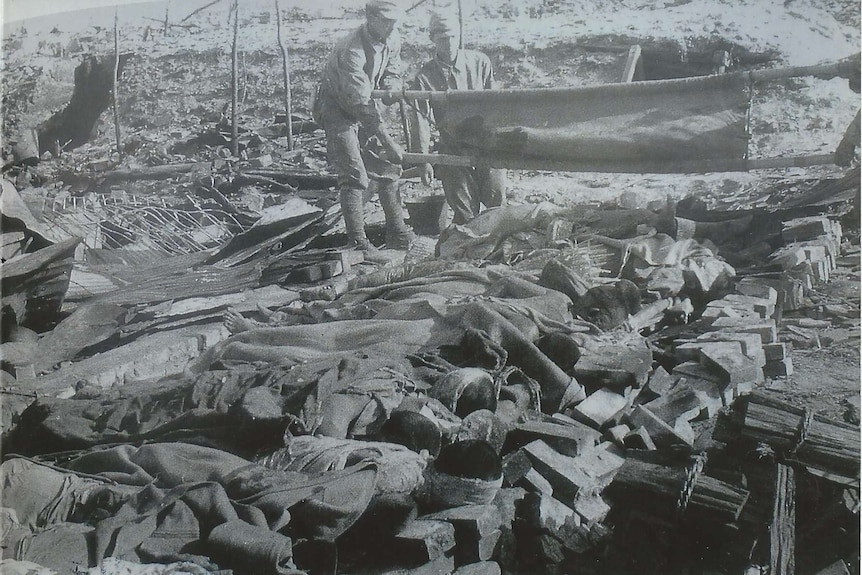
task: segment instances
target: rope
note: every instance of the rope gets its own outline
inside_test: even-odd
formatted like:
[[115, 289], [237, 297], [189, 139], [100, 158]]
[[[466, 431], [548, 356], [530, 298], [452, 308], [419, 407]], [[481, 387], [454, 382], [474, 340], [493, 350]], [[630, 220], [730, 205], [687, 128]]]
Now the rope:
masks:
[[679, 495], [677, 502], [676, 514], [678, 519], [682, 517], [687, 508], [701, 472], [702, 472], [707, 460], [706, 452], [702, 452], [693, 458], [693, 460], [686, 473], [686, 478]]

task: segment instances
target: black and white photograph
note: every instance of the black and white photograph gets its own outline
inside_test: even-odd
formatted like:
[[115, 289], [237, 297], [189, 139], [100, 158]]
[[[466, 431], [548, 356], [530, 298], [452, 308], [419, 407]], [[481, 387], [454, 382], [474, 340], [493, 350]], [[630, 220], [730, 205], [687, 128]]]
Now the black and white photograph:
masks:
[[860, 194], [862, 0], [1, 0], [0, 131], [0, 575], [860, 575], [860, 420], [862, 416]]

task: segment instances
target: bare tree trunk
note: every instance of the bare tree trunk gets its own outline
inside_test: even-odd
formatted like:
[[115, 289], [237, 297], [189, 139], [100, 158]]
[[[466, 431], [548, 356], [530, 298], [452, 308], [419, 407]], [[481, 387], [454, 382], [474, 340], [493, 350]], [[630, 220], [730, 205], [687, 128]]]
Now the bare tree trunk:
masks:
[[464, 44], [463, 37], [463, 17], [462, 0], [458, 0], [458, 10], [459, 32], [459, 49], [462, 49]]
[[238, 60], [237, 55], [238, 33], [238, 0], [234, 0], [233, 4], [234, 20], [232, 50], [232, 117], [231, 132], [232, 138], [231, 142], [232, 148], [232, 156], [239, 157], [238, 126], [237, 110], [238, 88]]
[[220, 2], [222, 0], [213, 0], [213, 1], [195, 10], [182, 19], [180, 22], [184, 22], [200, 12]]
[[283, 64], [284, 102], [287, 126], [288, 150], [293, 150], [294, 146], [293, 141], [292, 100], [292, 96], [290, 80], [290, 64], [288, 52], [283, 42], [281, 31], [281, 18], [278, 0], [276, 0], [275, 4], [277, 27], [277, 35], [279, 47], [281, 51]]
[[114, 118], [115, 136], [117, 152], [122, 158], [122, 148], [118, 109], [118, 80], [120, 61], [118, 27], [118, 9], [115, 9], [114, 28], [114, 62], [112, 80], [113, 120]]

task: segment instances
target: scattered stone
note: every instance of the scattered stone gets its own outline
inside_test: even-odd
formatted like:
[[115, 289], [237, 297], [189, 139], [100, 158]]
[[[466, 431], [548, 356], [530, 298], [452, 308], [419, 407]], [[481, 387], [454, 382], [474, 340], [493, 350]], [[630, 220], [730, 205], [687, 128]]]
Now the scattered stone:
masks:
[[687, 439], [679, 436], [673, 428], [657, 417], [647, 408], [641, 405], [637, 405], [628, 417], [630, 422], [633, 427], [643, 426], [649, 434], [657, 447], [663, 447], [675, 445], [691, 445]]
[[455, 530], [456, 542], [479, 540], [495, 531], [500, 527], [502, 520], [500, 512], [494, 505], [469, 505], [452, 508], [422, 517], [423, 520], [436, 520], [450, 522]]
[[736, 291], [743, 295], [752, 297], [767, 301], [774, 306], [778, 303], [778, 293], [776, 289], [756, 278], [748, 277], [738, 282], [735, 287]]
[[575, 419], [596, 429], [600, 429], [604, 427], [606, 423], [615, 418], [628, 404], [626, 397], [606, 388], [602, 388], [589, 395], [587, 398], [572, 409], [572, 413]]
[[529, 491], [543, 494], [552, 495], [554, 491], [552, 484], [541, 474], [535, 469], [531, 467], [527, 473], [517, 482], [517, 485], [522, 487]]
[[785, 377], [793, 375], [793, 364], [791, 358], [788, 356], [781, 360], [767, 362], [763, 370], [765, 376], [772, 377]]
[[420, 565], [441, 558], [455, 546], [455, 528], [450, 522], [435, 520], [418, 519], [410, 522], [396, 534], [393, 544], [393, 555], [408, 565]]
[[458, 567], [454, 572], [453, 575], [501, 575], [501, 567], [497, 562], [489, 561], [482, 561]]
[[668, 392], [676, 384], [676, 379], [661, 366], [658, 366], [650, 376], [648, 381], [640, 397], [640, 401], [644, 403], [650, 400], [660, 396]]
[[584, 522], [588, 524], [603, 521], [610, 510], [610, 506], [598, 495], [587, 497], [580, 497], [575, 499], [574, 505], [574, 509]]
[[560, 529], [568, 520], [574, 516], [576, 521], [579, 521], [573, 508], [564, 504], [552, 496], [533, 493], [528, 493], [520, 503], [518, 507], [518, 516], [528, 524], [533, 529], [553, 534]]
[[722, 330], [729, 329], [744, 333], [757, 333], [761, 338], [763, 344], [773, 343], [777, 341], [777, 329], [774, 321], [749, 322], [731, 318], [717, 318], [711, 325], [712, 330]]
[[767, 362], [771, 362], [783, 360], [784, 358], [788, 356], [786, 343], [782, 342], [777, 342], [775, 343], [767, 344], [763, 346], [764, 355]]
[[646, 429], [642, 425], [628, 432], [623, 441], [625, 447], [629, 449], [642, 450], [655, 450], [656, 446]]
[[748, 358], [742, 353], [742, 347], [739, 342], [715, 342], [714, 344], [706, 345], [700, 350], [701, 360], [705, 365], [713, 368], [721, 374], [724, 383], [732, 386], [744, 382], [763, 382], [763, 374], [762, 370], [755, 361]]
[[504, 456], [502, 460], [503, 478], [504, 484], [509, 486], [517, 484], [521, 479], [525, 477], [532, 468], [532, 464], [529, 458], [523, 450], [519, 449]]
[[510, 450], [527, 444], [539, 438], [557, 451], [565, 455], [575, 456], [584, 449], [594, 446], [600, 437], [600, 433], [583, 423], [567, 418], [569, 420], [564, 423], [560, 417], [554, 417], [561, 423], [556, 423], [545, 421], [528, 421], [518, 424], [508, 434], [506, 438], [506, 449]]
[[606, 431], [605, 436], [622, 448], [624, 446], [625, 438], [631, 431], [630, 427], [624, 424], [620, 424], [610, 428]]
[[558, 453], [541, 440], [536, 440], [523, 448], [532, 461], [534, 469], [544, 477], [550, 484], [556, 497], [561, 500], [571, 500], [582, 490], [590, 490], [596, 487], [593, 478], [582, 470], [574, 458]]

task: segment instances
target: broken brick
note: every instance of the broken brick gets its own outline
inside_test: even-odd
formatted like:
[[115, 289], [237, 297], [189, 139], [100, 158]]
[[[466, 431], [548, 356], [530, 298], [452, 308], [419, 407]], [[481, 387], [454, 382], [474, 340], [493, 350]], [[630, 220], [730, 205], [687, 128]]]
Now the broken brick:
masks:
[[600, 522], [604, 520], [610, 510], [610, 506], [598, 495], [594, 495], [588, 497], [576, 498], [574, 502], [574, 507], [575, 511], [581, 518], [584, 522], [589, 523]]
[[575, 497], [582, 490], [590, 490], [596, 487], [593, 477], [583, 471], [574, 458], [558, 453], [541, 440], [535, 440], [523, 448], [532, 461], [534, 469], [540, 473], [550, 484], [557, 498], [563, 500], [569, 500]]
[[447, 521], [418, 519], [410, 522], [397, 533], [393, 545], [393, 555], [402, 561], [411, 565], [420, 565], [439, 558], [455, 546], [455, 527]]
[[624, 439], [624, 446], [629, 449], [644, 450], [655, 450], [656, 446], [649, 434], [643, 426], [639, 426], [628, 433]]
[[701, 355], [701, 360], [705, 365], [715, 368], [722, 376], [725, 383], [732, 385], [742, 382], [763, 382], [763, 372], [754, 360], [748, 358], [742, 354], [742, 348], [739, 342], [715, 342], [715, 345], [704, 346], [700, 351]]
[[627, 398], [606, 388], [601, 388], [590, 395], [583, 401], [573, 408], [571, 412], [575, 419], [600, 430], [606, 423], [610, 421], [622, 411], [628, 404]]
[[510, 430], [506, 439], [505, 449], [509, 450], [518, 448], [540, 438], [555, 450], [565, 455], [575, 455], [584, 449], [595, 445], [601, 434], [583, 423], [571, 420], [566, 423], [554, 423], [543, 421], [527, 421], [516, 425], [514, 429]]
[[501, 513], [494, 505], [469, 505], [452, 508], [422, 517], [423, 520], [434, 520], [445, 521], [452, 524], [455, 530], [456, 542], [477, 540], [498, 529], [502, 521]]
[[489, 561], [482, 561], [461, 566], [454, 571], [453, 575], [501, 575], [501, 567], [497, 562]]
[[498, 529], [487, 535], [479, 539], [470, 541], [458, 542], [455, 548], [454, 554], [456, 565], [465, 565], [488, 561], [494, 556], [498, 545], [501, 539], [502, 532]]
[[681, 437], [666, 423], [657, 417], [648, 409], [641, 405], [637, 405], [628, 417], [633, 427], [643, 426], [658, 447], [662, 447], [674, 445], [691, 445], [685, 438]]
[[538, 531], [554, 533], [562, 527], [570, 517], [575, 516], [575, 510], [551, 496], [533, 493], [528, 493], [518, 506], [518, 516], [525, 524]]

